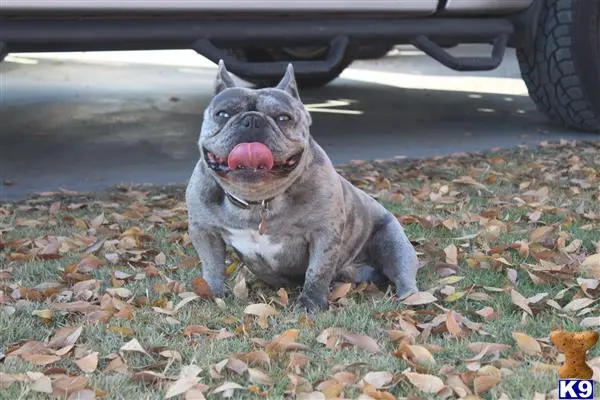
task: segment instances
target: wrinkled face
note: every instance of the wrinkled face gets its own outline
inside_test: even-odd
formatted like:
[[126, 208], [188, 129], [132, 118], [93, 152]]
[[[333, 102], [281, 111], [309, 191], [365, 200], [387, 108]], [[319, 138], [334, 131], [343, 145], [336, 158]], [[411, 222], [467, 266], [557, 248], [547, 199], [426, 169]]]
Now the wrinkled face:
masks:
[[280, 193], [292, 184], [305, 166], [307, 158], [305, 151], [309, 137], [310, 116], [299, 98], [291, 66], [278, 87], [257, 90], [237, 87], [221, 63], [217, 79], [217, 93], [205, 111], [199, 142], [202, 160], [223, 188], [234, 195], [249, 201], [258, 201], [272, 197]]

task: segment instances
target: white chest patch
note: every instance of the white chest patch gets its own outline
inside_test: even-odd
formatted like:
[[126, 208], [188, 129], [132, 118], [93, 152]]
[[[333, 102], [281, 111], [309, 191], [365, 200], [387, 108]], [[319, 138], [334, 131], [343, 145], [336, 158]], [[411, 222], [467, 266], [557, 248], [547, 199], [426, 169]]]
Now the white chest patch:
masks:
[[271, 241], [269, 235], [260, 235], [257, 230], [245, 229], [228, 229], [230, 235], [229, 239], [232, 246], [245, 256], [252, 258], [253, 256], [260, 255], [267, 260], [270, 264], [275, 264], [275, 256], [280, 253], [283, 246], [283, 243], [276, 244]]

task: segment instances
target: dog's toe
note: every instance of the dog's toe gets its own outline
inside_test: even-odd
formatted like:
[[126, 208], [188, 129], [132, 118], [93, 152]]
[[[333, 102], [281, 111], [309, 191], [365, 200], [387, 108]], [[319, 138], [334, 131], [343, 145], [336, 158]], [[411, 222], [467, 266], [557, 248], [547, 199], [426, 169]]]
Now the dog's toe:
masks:
[[318, 311], [326, 310], [328, 307], [328, 303], [327, 298], [321, 298], [315, 296], [311, 297], [304, 294], [301, 294], [298, 299], [297, 303], [297, 307], [309, 313], [314, 313]]

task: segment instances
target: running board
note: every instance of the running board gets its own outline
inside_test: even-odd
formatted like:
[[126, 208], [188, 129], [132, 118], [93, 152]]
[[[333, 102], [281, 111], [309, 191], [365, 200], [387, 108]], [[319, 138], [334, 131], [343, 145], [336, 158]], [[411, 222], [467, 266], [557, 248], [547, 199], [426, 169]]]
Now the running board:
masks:
[[0, 43], [0, 62], [4, 60], [4, 59], [8, 54], [8, 49], [5, 43], [1, 42]]
[[492, 53], [490, 57], [458, 57], [454, 56], [431, 40], [425, 36], [420, 36], [412, 41], [412, 45], [447, 67], [457, 71], [484, 71], [496, 69], [502, 63], [509, 38], [509, 34], [502, 34], [493, 41]]

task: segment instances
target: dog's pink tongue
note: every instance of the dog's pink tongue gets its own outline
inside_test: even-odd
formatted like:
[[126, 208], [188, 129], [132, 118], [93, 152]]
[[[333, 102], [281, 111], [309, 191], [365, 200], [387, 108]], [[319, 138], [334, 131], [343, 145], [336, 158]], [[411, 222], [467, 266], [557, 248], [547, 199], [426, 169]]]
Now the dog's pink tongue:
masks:
[[273, 168], [274, 162], [273, 155], [269, 148], [261, 143], [254, 142], [250, 143], [241, 143], [235, 146], [235, 147], [228, 156], [228, 167], [233, 170], [238, 168], [253, 169], [264, 169], [269, 170]]

